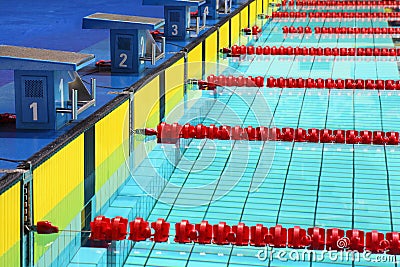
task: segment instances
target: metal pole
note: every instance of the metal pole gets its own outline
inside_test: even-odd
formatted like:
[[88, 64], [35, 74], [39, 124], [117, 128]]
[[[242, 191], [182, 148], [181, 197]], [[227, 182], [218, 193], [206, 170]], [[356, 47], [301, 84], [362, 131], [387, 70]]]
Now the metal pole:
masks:
[[29, 267], [33, 266], [33, 255], [34, 239], [33, 241], [34, 236], [32, 232], [26, 231], [25, 225], [32, 225], [33, 223], [32, 219], [33, 215], [33, 201], [32, 178], [32, 174], [31, 170], [23, 174], [23, 179], [21, 183], [21, 248], [21, 266], [25, 267]]
[[207, 27], [206, 26], [207, 15], [206, 12], [203, 12], [203, 28]]
[[162, 41], [162, 51], [163, 57], [165, 57], [166, 47], [166, 38], [165, 37], [161, 37]]
[[78, 112], [78, 90], [74, 89], [72, 89], [72, 120], [77, 120]]
[[94, 101], [93, 106], [97, 105], [96, 104], [96, 78], [91, 78], [91, 92], [92, 98]]
[[200, 31], [200, 17], [197, 17], [196, 20], [196, 35], [198, 35]]
[[153, 42], [152, 47], [151, 60], [151, 64], [154, 65], [156, 64], [156, 44], [154, 43]]

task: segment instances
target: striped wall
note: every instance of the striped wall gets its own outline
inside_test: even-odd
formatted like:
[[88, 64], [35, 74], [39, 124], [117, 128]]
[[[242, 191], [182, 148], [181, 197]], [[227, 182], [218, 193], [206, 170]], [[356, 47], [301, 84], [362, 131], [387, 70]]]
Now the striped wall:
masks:
[[184, 58], [182, 58], [172, 65], [172, 66], [165, 70], [165, 116], [166, 120], [171, 120], [175, 122], [181, 117], [183, 116], [184, 111], [182, 103], [184, 98], [184, 87], [185, 63]]
[[269, 6], [270, 0], [263, 0], [263, 13], [269, 15], [271, 14], [269, 13], [273, 14], [272, 13], [271, 11], [270, 13]]
[[249, 7], [247, 6], [241, 10], [240, 15], [241, 25], [241, 29], [245, 28], [250, 27], [249, 18]]
[[114, 179], [110, 179], [122, 166], [124, 167], [128, 156], [129, 158], [129, 102], [126, 101], [114, 110], [107, 116], [95, 124], [95, 191], [97, 195], [96, 198], [96, 211], [99, 211], [122, 184], [126, 179], [128, 175], [128, 170], [126, 170], [125, 174], [120, 176], [114, 177]]
[[[157, 76], [144, 85], [139, 91], [135, 93], [133, 102], [134, 108], [134, 129], [155, 128], [160, 121], [160, 76]], [[152, 147], [147, 147], [142, 136], [139, 135], [134, 137], [134, 167], [138, 166], [146, 156], [148, 151], [152, 149]]]
[[228, 47], [230, 45], [229, 42], [229, 37], [230, 33], [229, 28], [229, 23], [226, 23], [220, 27], [219, 30], [219, 44], [221, 48], [226, 47]]
[[241, 28], [241, 16], [240, 14], [235, 16], [231, 19], [231, 36], [232, 44], [235, 44], [238, 40], [240, 36]]
[[204, 44], [200, 43], [198, 45], [194, 47], [191, 51], [189, 51], [187, 59], [188, 77], [196, 79], [202, 79], [202, 63], [203, 59], [202, 55], [203, 51], [203, 45]]
[[253, 26], [255, 23], [257, 19], [257, 3], [256, 1], [252, 1], [254, 2], [250, 3], [249, 8], [249, 27]]
[[256, 0], [257, 11], [257, 15], [259, 14], [263, 14], [263, 0]]
[[20, 216], [21, 206], [21, 202], [20, 198], [21, 192], [20, 183], [18, 183], [2, 194], [0, 196], [0, 266], [20, 266], [20, 242], [21, 220]]
[[[84, 177], [84, 136], [80, 135], [33, 171], [33, 214], [34, 222], [48, 220], [61, 229], [66, 229], [75, 216], [82, 210], [83, 206], [84, 186], [83, 187]], [[58, 242], [53, 242], [60, 236], [58, 235], [35, 235], [34, 252], [34, 263], [36, 264], [45, 252], [52, 249], [56, 245], [58, 251], [62, 250], [66, 247], [60, 246]], [[48, 259], [47, 263], [42, 261], [39, 265], [46, 266], [53, 259]], [[79, 228], [73, 230], [81, 230]]]
[[[163, 119], [176, 121], [184, 114], [183, 103], [186, 88], [184, 77], [202, 79], [206, 75], [215, 72], [214, 63], [224, 63], [218, 56], [218, 50], [243, 40], [240, 33], [240, 29], [254, 25], [257, 14], [268, 12], [268, 0], [252, 0], [249, 5], [234, 13], [222, 23], [210, 29], [205, 38], [197, 42], [188, 52], [186, 58], [182, 55], [158, 74], [136, 89], [132, 99], [128, 96], [113, 106], [107, 114], [101, 115], [97, 121], [80, 132], [74, 140], [57, 149], [51, 157], [34, 167], [32, 175], [33, 183], [33, 221], [48, 220], [61, 229], [81, 230], [84, 223], [84, 217], [89, 215], [82, 212], [85, 206], [92, 205], [93, 209], [89, 219], [101, 213], [113, 196], [130, 176], [130, 167], [134, 168], [140, 164], [148, 152], [155, 146], [155, 142], [144, 142], [143, 136], [137, 135], [130, 139], [130, 129], [154, 128]], [[0, 266], [25, 266], [21, 259], [21, 182], [0, 194]], [[62, 266], [68, 262], [80, 245], [81, 237], [78, 233], [62, 234], [53, 235], [34, 235], [33, 260], [35, 266]], [[198, 97], [201, 92], [187, 91], [186, 98]], [[128, 164], [133, 159], [133, 167]]]
[[160, 119], [159, 115], [160, 111], [160, 105], [159, 101], [160, 97], [160, 77], [158, 76], [149, 81], [134, 95], [134, 129], [149, 128], [154, 128], [158, 124]]
[[218, 32], [216, 31], [208, 36], [208, 38], [203, 42], [204, 50], [203, 59], [204, 57], [204, 73], [206, 77], [210, 74], [215, 73], [217, 69], [216, 64], [218, 60]]

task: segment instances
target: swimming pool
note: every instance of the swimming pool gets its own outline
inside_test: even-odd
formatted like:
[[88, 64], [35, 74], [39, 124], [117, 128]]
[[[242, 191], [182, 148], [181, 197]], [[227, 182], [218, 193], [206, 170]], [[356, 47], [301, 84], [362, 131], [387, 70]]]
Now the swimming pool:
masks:
[[[148, 221], [154, 221], [161, 217], [174, 224], [185, 218], [194, 224], [207, 219], [212, 225], [222, 221], [232, 225], [243, 222], [250, 226], [259, 223], [269, 226], [279, 224], [290, 227], [296, 225], [306, 228], [316, 226], [327, 228], [374, 230], [389, 232], [397, 229], [400, 214], [396, 203], [399, 196], [396, 170], [400, 163], [398, 146], [385, 146], [280, 142], [202, 140], [193, 139], [186, 143], [181, 159], [173, 169], [169, 180], [149, 214]], [[285, 88], [224, 88], [219, 90], [215, 98], [208, 92], [201, 93], [208, 104], [204, 109], [204, 101], [199, 101], [191, 107], [197, 114], [202, 107], [202, 114], [196, 121], [206, 124], [252, 126], [268, 126], [302, 128], [399, 131], [397, 103], [400, 95], [395, 91]], [[267, 56], [249, 55], [239, 60], [234, 58], [221, 60], [220, 64], [227, 64], [235, 70], [225, 69], [224, 73], [240, 72], [255, 76], [331, 78], [398, 79], [397, 59], [389, 57], [360, 57]], [[394, 263], [371, 262], [371, 259], [362, 259], [358, 262], [332, 260], [327, 257], [322, 261], [288, 261], [272, 259], [261, 260], [256, 257], [260, 248], [190, 244], [176, 244], [172, 240], [171, 244], [146, 242], [134, 244], [124, 266], [294, 266], [329, 266], [333, 264], [360, 266], [394, 266]], [[263, 34], [251, 45], [326, 47], [392, 47], [394, 42], [387, 36], [367, 36], [360, 38], [350, 35], [339, 38], [332, 36], [304, 35], [284, 36], [281, 32], [282, 25], [305, 26], [387, 27], [387, 22], [381, 21], [345, 19], [332, 21], [309, 19], [302, 21], [294, 19], [275, 19], [264, 26]], [[157, 144], [149, 156], [150, 160], [154, 157], [171, 159], [163, 155], [168, 145]], [[179, 123], [193, 122], [193, 118], [184, 117]], [[148, 164], [148, 169], [157, 168], [157, 164]]]
[[[400, 164], [399, 148], [395, 146], [379, 146], [356, 144], [325, 144], [319, 143], [203, 140], [181, 140], [180, 146], [157, 144], [151, 137], [133, 136], [135, 140], [145, 141], [146, 158], [137, 167], [132, 156], [126, 158], [132, 174], [114, 196], [96, 196], [107, 199], [107, 204], [99, 212], [107, 217], [124, 216], [130, 221], [139, 215], [152, 222], [162, 217], [173, 225], [185, 218], [195, 224], [207, 219], [211, 225], [223, 221], [231, 225], [243, 222], [250, 226], [259, 223], [269, 226], [280, 224], [288, 228], [295, 226], [371, 230], [386, 232], [397, 230], [400, 211], [397, 202], [400, 195], [397, 191], [399, 184], [397, 170]], [[217, 95], [207, 92], [191, 91], [186, 102], [180, 104], [186, 108], [184, 116], [168, 116], [165, 121], [226, 125], [307, 128], [400, 131], [398, 102], [400, 94], [396, 91], [287, 88], [237, 88], [219, 88]], [[333, 260], [326, 256], [323, 261], [257, 258], [260, 248], [174, 243], [171, 236], [171, 243], [140, 242], [135, 244], [128, 241], [117, 242], [109, 249], [81, 248], [69, 266], [101, 265], [115, 260], [115, 265], [134, 266], [281, 266], [394, 266], [395, 263], [373, 262], [369, 259], [362, 259], [358, 262]], [[225, 74], [238, 73], [255, 76], [331, 78], [399, 79], [396, 57], [272, 56], [249, 55], [244, 58], [220, 58], [219, 66], [214, 68]], [[389, 27], [384, 20], [326, 19], [274, 19], [264, 25], [262, 35], [257, 39], [241, 37], [241, 42], [248, 42], [254, 46], [361, 47], [394, 47], [392, 39], [384, 35], [363, 36], [295, 35], [283, 36], [282, 26], [303, 26]], [[79, 247], [81, 235], [73, 235], [77, 240], [74, 244]], [[80, 225], [80, 216], [74, 223]]]

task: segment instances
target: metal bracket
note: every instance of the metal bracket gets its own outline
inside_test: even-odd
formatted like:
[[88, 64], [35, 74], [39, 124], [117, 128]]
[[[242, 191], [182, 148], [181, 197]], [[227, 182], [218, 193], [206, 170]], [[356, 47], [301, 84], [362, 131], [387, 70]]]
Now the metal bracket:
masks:
[[57, 108], [56, 111], [58, 113], [71, 113], [72, 117], [72, 120], [77, 120], [79, 114], [80, 114], [92, 106], [95, 106], [96, 102], [96, 79], [91, 77], [91, 93], [89, 94], [79, 75], [75, 72], [74, 74], [75, 78], [73, 82], [69, 83], [70, 99], [67, 103], [72, 108]]
[[28, 267], [33, 266], [33, 248], [34, 244], [33, 237], [33, 233], [30, 232], [28, 226], [33, 224], [33, 192], [32, 173], [32, 169], [31, 162], [27, 161], [17, 167], [20, 168], [25, 169], [25, 171], [22, 175], [20, 200], [21, 202], [21, 223], [21, 240], [20, 246], [21, 252], [21, 266], [26, 266]]
[[[27, 173], [31, 171], [32, 167], [31, 162], [29, 161], [22, 161], [24, 162], [20, 162], [16, 169], [0, 169], [0, 173], [10, 174], [15, 173], [21, 173], [24, 175], [23, 178], [25, 181]], [[30, 177], [29, 180], [31, 179]]]
[[[232, 0], [225, 0], [224, 13], [225, 14], [226, 14], [230, 13], [232, 6]], [[228, 6], [229, 5], [229, 9]], [[228, 3], [229, 1], [229, 4]]]
[[220, 14], [229, 14], [231, 12], [232, 8], [232, 0], [223, 0], [224, 2], [223, 10], [221, 7], [220, 8], [219, 1], [217, 3], [217, 12]]
[[[157, 61], [165, 57], [166, 48], [166, 41], [165, 37], [160, 37], [158, 40], [158, 37], [156, 41], [153, 37], [148, 30], [147, 33], [147, 44], [152, 44], [146, 47], [146, 53], [144, 56], [140, 57], [140, 60], [145, 61], [149, 61], [153, 65], [155, 65]], [[160, 49], [157, 45], [157, 43], [159, 43], [161, 47]]]
[[9, 174], [18, 173], [22, 173], [22, 174], [27, 172], [27, 170], [16, 168], [18, 169], [0, 169], [0, 173]]
[[196, 33], [196, 35], [199, 35], [200, 31], [204, 30], [206, 28], [207, 14], [206, 12], [203, 12], [202, 17], [202, 26], [200, 26], [200, 17], [196, 17], [196, 25], [192, 27], [191, 25], [188, 29], [187, 27], [187, 31], [191, 31]]

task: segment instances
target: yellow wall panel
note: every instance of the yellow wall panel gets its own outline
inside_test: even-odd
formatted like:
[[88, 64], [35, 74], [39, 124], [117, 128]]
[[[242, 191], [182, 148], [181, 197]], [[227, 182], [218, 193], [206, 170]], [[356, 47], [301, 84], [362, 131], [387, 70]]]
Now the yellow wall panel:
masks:
[[229, 23], [226, 23], [220, 27], [219, 30], [219, 47], [221, 48], [228, 47], [229, 45]]
[[[129, 101], [127, 100], [95, 124], [95, 167], [96, 165], [95, 174], [96, 172], [95, 192], [98, 192], [102, 187], [120, 167], [129, 155]], [[108, 192], [114, 192], [114, 188], [108, 188]]]
[[250, 14], [249, 21], [250, 25], [248, 26], [252, 27], [255, 24], [257, 16], [257, 5], [256, 1], [253, 1], [249, 6], [250, 10]]
[[[33, 196], [34, 222], [42, 220], [48, 220], [63, 230], [81, 211], [84, 203], [84, 133], [76, 138], [39, 166], [33, 172]], [[35, 235], [34, 240], [34, 261], [36, 264], [47, 250], [52, 248], [53, 241], [57, 239], [59, 235]]]
[[218, 51], [217, 44], [217, 32], [215, 32], [210, 35], [209, 35], [205, 41], [206, 45], [205, 54], [205, 58], [207, 62], [216, 62], [217, 58]]
[[131, 159], [129, 156], [129, 138], [124, 143], [115, 150], [113, 154], [109, 157], [101, 164], [97, 167], [95, 171], [96, 175], [95, 190], [96, 196], [96, 211], [98, 211], [107, 203], [110, 198], [130, 175], [130, 171], [129, 167], [133, 165], [128, 165]]
[[0, 266], [19, 266], [20, 262], [20, 231], [21, 205], [20, 198], [20, 183], [18, 183], [0, 195], [0, 221], [1, 225], [0, 230]]
[[259, 14], [263, 14], [263, 0], [256, 0], [257, 2], [257, 15]]
[[150, 128], [154, 128], [158, 125], [160, 117], [160, 113], [159, 98], [160, 100], [159, 85], [160, 87], [159, 75], [149, 82], [135, 94], [134, 99], [134, 129], [140, 129], [148, 127]]
[[[165, 117], [168, 117], [168, 114], [183, 100], [184, 92], [184, 73], [185, 69], [184, 60], [183, 57], [174, 64], [165, 70]], [[183, 111], [183, 105], [182, 107], [182, 113]]]
[[95, 163], [96, 168], [110, 156], [119, 147], [129, 136], [129, 101], [126, 101], [118, 107], [103, 118], [95, 124], [95, 148], [96, 154], [95, 159]]
[[[68, 225], [71, 225], [71, 229], [77, 231], [81, 230], [80, 223], [74, 225], [74, 221], [78, 216], [80, 221], [80, 215], [83, 208], [84, 197], [84, 182], [82, 181], [79, 185], [68, 194], [55, 206], [41, 219], [37, 219], [34, 213], [34, 221], [43, 220], [48, 220], [61, 229], [66, 229]], [[46, 235], [40, 235], [36, 233], [34, 235], [34, 255], [33, 259], [35, 264], [45, 260], [47, 264], [44, 266], [49, 266], [51, 261], [52, 261], [57, 257], [53, 257], [54, 253], [51, 253], [54, 249], [61, 250], [61, 244], [69, 243], [71, 240], [64, 239], [65, 233]], [[44, 194], [43, 191], [39, 192], [34, 190], [34, 194], [37, 193]], [[76, 235], [76, 233], [72, 233], [69, 235]]]
[[188, 70], [188, 78], [191, 79], [202, 79], [202, 43], [200, 43], [188, 53], [188, 66], [187, 64]]
[[269, 11], [269, 0], [263, 0], [263, 9], [264, 7], [263, 13], [268, 15]]
[[[52, 209], [58, 205], [68, 195], [78, 187], [83, 182], [84, 178], [84, 134], [82, 134], [63, 148], [50, 158], [43, 163], [33, 171], [34, 213], [34, 218], [36, 221], [45, 219]], [[83, 208], [83, 186], [82, 188], [79, 196], [80, 198], [75, 201], [79, 201]], [[53, 221], [56, 225], [58, 223]]]
[[240, 36], [241, 31], [240, 18], [240, 14], [236, 14], [231, 20], [231, 35], [232, 45], [237, 44], [238, 41]]
[[[129, 155], [129, 139], [124, 141], [124, 143], [119, 146], [111, 155], [98, 166], [97, 166], [95, 170], [96, 176], [95, 188], [95, 192], [98, 192], [116, 171], [122, 167], [120, 166], [127, 162]], [[110, 195], [114, 193], [113, 188], [107, 188], [106, 191], [110, 193]]]
[[205, 42], [206, 43], [205, 58], [205, 75], [207, 76], [211, 74], [216, 72], [216, 64], [218, 57], [218, 41], [217, 36], [218, 38], [218, 32], [216, 31], [209, 36], [208, 36]]
[[247, 7], [243, 9], [240, 13], [241, 19], [241, 29], [249, 27], [248, 12], [248, 5]]

